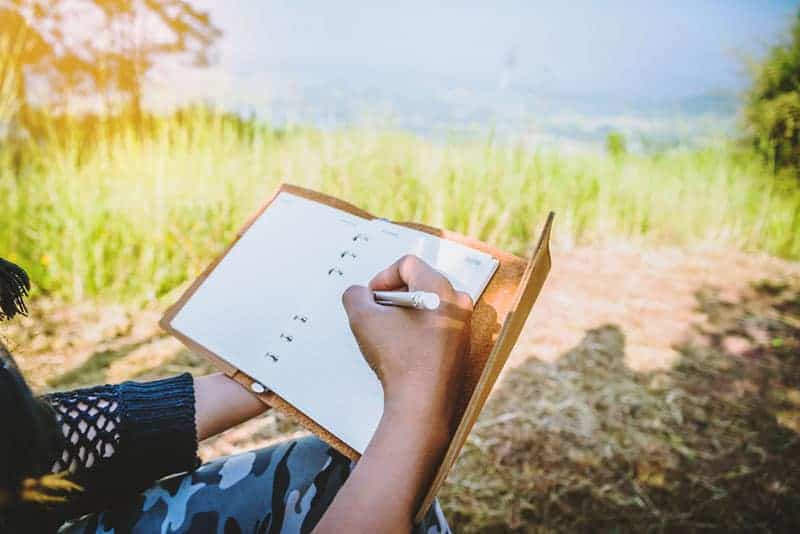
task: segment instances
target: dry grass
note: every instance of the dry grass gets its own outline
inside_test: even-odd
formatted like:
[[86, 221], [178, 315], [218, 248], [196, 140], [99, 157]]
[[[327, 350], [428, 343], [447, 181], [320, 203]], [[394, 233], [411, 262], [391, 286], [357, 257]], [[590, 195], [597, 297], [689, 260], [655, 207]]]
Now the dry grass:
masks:
[[676, 369], [652, 374], [635, 374], [624, 365], [625, 336], [614, 324], [589, 331], [579, 345], [552, 364], [533, 359], [508, 373], [471, 436], [441, 497], [457, 532], [554, 531], [690, 531], [695, 530], [796, 532], [800, 523], [800, 287], [764, 283], [738, 303], [725, 302], [713, 291], [698, 292], [698, 305], [709, 320], [679, 349], [683, 357]]

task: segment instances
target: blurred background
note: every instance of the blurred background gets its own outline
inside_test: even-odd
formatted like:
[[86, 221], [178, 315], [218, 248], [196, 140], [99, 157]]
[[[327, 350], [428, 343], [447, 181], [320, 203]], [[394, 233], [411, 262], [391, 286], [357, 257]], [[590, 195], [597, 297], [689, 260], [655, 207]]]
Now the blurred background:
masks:
[[[574, 2], [556, 6], [533, 2], [510, 2], [497, 6], [474, 2], [429, 3], [412, 1], [400, 6], [347, 2], [335, 5], [298, 2], [248, 3], [233, 10], [211, 2], [203, 3], [225, 35], [219, 42], [217, 68], [205, 71], [202, 84], [175, 76], [158, 84], [167, 92], [206, 99], [244, 113], [253, 113], [275, 124], [310, 123], [327, 128], [368, 123], [406, 130], [440, 139], [495, 135], [539, 146], [600, 147], [610, 131], [620, 131], [636, 148], [665, 148], [731, 132], [741, 92], [748, 86], [747, 60], [759, 57], [788, 29], [785, 21], [794, 15], [792, 3], [688, 3]], [[161, 95], [150, 102], [159, 106]]]
[[[734, 530], [796, 531], [800, 526], [800, 44], [800, 1], [448, 2], [219, 2], [211, 0], [0, 0], [0, 254], [26, 267], [34, 282], [32, 314], [0, 330], [32, 382], [42, 391], [191, 371], [204, 374], [212, 368], [158, 329], [156, 319], [233, 237], [237, 229], [282, 180], [321, 190], [385, 217], [447, 227], [524, 256], [529, 251], [548, 210], [556, 211], [553, 270], [504, 374], [440, 497], [455, 531]], [[293, 422], [271, 412], [201, 446], [206, 459], [303, 433]]]

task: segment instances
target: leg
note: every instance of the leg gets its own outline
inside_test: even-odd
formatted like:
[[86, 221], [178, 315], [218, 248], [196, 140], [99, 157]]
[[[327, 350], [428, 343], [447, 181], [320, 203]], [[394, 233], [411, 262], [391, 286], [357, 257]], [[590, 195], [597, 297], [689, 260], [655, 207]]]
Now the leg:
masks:
[[[219, 459], [204, 465], [194, 472], [164, 479], [143, 493], [104, 512], [88, 516], [63, 528], [64, 533], [134, 532], [161, 533], [215, 532], [228, 534], [232, 532], [289, 533], [310, 532], [319, 520], [350, 473], [351, 462], [317, 438], [307, 437], [259, 450]], [[429, 511], [423, 523], [417, 530], [426, 533], [450, 532], [437, 503]], [[355, 509], [352, 513], [364, 513]]]

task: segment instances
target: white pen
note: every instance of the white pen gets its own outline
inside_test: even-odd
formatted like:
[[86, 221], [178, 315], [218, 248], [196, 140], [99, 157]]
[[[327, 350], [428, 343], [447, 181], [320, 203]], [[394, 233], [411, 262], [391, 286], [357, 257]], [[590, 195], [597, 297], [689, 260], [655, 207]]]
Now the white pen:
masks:
[[396, 306], [424, 310], [434, 310], [438, 309], [440, 302], [440, 298], [436, 293], [421, 291], [406, 292], [404, 291], [373, 291], [374, 299], [378, 304]]

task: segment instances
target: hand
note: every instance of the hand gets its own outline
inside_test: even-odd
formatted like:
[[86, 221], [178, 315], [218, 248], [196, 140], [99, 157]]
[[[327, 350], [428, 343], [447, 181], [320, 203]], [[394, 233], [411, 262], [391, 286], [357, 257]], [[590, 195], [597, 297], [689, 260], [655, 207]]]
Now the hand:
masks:
[[[409, 532], [412, 528], [412, 519], [423, 493], [433, 476], [450, 439], [450, 424], [458, 396], [464, 367], [463, 355], [468, 343], [472, 303], [468, 295], [454, 291], [446, 278], [415, 256], [406, 256], [373, 278], [368, 287], [353, 286], [344, 293], [343, 301], [353, 331], [363, 354], [382, 382], [385, 396], [384, 412], [374, 436], [358, 463], [315, 529], [319, 533], [360, 532]], [[442, 301], [436, 311], [410, 309], [380, 305], [374, 302], [372, 290], [399, 290], [404, 289], [436, 292]], [[354, 514], [352, 510], [370, 510], [369, 514]]]
[[[403, 409], [423, 410], [449, 422], [458, 396], [464, 365], [464, 352], [468, 346], [472, 303], [468, 294], [455, 291], [447, 279], [416, 256], [405, 256], [374, 277], [368, 287], [352, 286], [343, 294], [343, 303], [362, 353], [383, 384], [386, 405], [388, 409], [401, 404]], [[436, 311], [408, 309], [377, 304], [373, 297], [372, 290], [422, 290], [438, 293], [441, 303]]]

